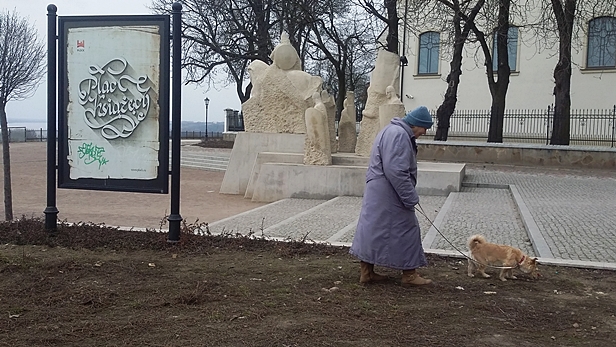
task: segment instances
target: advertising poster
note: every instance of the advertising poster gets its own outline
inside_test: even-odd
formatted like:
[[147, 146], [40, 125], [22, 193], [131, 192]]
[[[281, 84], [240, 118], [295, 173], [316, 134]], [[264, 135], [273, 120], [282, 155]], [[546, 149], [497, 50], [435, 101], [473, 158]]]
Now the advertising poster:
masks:
[[[126, 183], [132, 180], [155, 180], [162, 175], [168, 175], [168, 108], [164, 109], [161, 105], [168, 106], [168, 74], [161, 73], [162, 62], [168, 62], [169, 51], [161, 51], [161, 40], [169, 40], [161, 35], [162, 29], [160, 25], [136, 24], [114, 25], [108, 22], [101, 26], [84, 21], [87, 25], [79, 26], [79, 22], [64, 26], [64, 39], [60, 48], [65, 50], [60, 71], [64, 70], [64, 83], [60, 90], [61, 104], [60, 115], [65, 144], [59, 160], [64, 162], [64, 180], [74, 187], [79, 186], [78, 182], [84, 182], [84, 188], [126, 190], [153, 190], [140, 185]], [[168, 181], [165, 176], [159, 183], [166, 185]], [[107, 181], [97, 185], [97, 180]], [[161, 59], [161, 54], [166, 55], [167, 59]], [[166, 191], [166, 186], [159, 189]]]

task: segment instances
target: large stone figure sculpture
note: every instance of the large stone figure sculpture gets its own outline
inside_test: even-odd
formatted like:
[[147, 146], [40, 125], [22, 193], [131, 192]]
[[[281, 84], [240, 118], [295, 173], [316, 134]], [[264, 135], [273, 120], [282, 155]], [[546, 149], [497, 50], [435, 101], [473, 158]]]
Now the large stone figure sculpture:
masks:
[[243, 103], [242, 108], [246, 132], [281, 133], [288, 133], [303, 134], [307, 131], [304, 120], [305, 110], [314, 105], [312, 98], [313, 93], [321, 91], [322, 78], [313, 76], [301, 70], [301, 64], [297, 52], [290, 43], [287, 33], [282, 33], [280, 43], [273, 51], [270, 57], [274, 64], [268, 65], [262, 61], [256, 60], [251, 63], [248, 70], [253, 87], [250, 99]]
[[321, 93], [315, 92], [313, 95], [315, 106], [307, 109], [305, 114], [306, 128], [306, 141], [304, 153], [304, 165], [331, 165], [332, 161], [327, 110], [323, 102], [323, 99], [327, 100], [330, 96], [325, 90]]
[[380, 128], [382, 128], [391, 122], [394, 117], [399, 117], [401, 118], [405, 116], [405, 108], [399, 97], [396, 93], [394, 87], [390, 85], [386, 88], [387, 102], [380, 106], [379, 110]]
[[360, 156], [369, 156], [372, 144], [376, 135], [381, 128], [379, 113], [380, 106], [388, 102], [388, 98], [386, 94], [386, 87], [393, 86], [396, 93], [398, 93], [399, 79], [399, 71], [400, 59], [397, 54], [384, 50], [380, 50], [377, 55], [375, 67], [371, 75], [370, 83], [366, 105], [362, 114], [363, 116], [357, 141], [355, 153]]
[[344, 107], [342, 111], [338, 128], [338, 151], [342, 153], [354, 153], [357, 139], [356, 124], [356, 114], [354, 100], [354, 92], [350, 91], [346, 93], [346, 97], [344, 101]]
[[321, 97], [322, 101], [326, 108], [327, 112], [327, 123], [329, 131], [330, 139], [330, 143], [331, 153], [338, 153], [338, 147], [336, 137], [335, 121], [336, 109], [336, 105], [335, 98], [329, 94], [325, 89], [321, 93]]

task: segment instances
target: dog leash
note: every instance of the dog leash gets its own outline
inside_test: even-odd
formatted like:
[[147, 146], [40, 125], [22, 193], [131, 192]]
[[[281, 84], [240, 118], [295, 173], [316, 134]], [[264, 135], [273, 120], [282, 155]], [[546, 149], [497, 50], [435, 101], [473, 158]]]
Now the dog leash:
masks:
[[509, 266], [508, 267], [504, 266], [494, 266], [486, 264], [481, 263], [470, 257], [463, 252], [459, 249], [443, 235], [440, 231], [427, 215], [424, 211], [419, 202], [417, 205], [420, 209], [414, 209], [426, 218], [431, 225], [441, 236], [445, 241], [459, 253], [468, 260], [473, 262], [473, 263], [487, 267], [498, 269], [513, 269], [518, 268], [519, 264], [513, 267]]

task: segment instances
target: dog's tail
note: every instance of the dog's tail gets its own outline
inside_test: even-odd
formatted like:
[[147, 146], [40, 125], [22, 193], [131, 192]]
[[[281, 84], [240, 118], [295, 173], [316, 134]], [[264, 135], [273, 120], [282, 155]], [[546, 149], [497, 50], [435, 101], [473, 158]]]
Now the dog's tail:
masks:
[[477, 234], [470, 237], [469, 238], [467, 242], [468, 248], [472, 251], [478, 244], [482, 244], [487, 242], [485, 238], [481, 235]]

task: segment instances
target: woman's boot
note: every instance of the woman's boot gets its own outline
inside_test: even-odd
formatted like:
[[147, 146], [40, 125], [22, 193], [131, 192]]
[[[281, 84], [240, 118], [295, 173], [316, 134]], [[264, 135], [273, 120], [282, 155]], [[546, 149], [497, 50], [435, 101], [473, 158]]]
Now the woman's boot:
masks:
[[420, 276], [415, 269], [412, 270], [403, 270], [403, 273], [401, 281], [402, 286], [418, 286], [427, 285], [433, 282], [429, 279], [425, 279]]
[[383, 281], [388, 279], [388, 277], [383, 275], [376, 274], [374, 271], [374, 265], [372, 264], [361, 261], [360, 264], [360, 283], [365, 283]]

